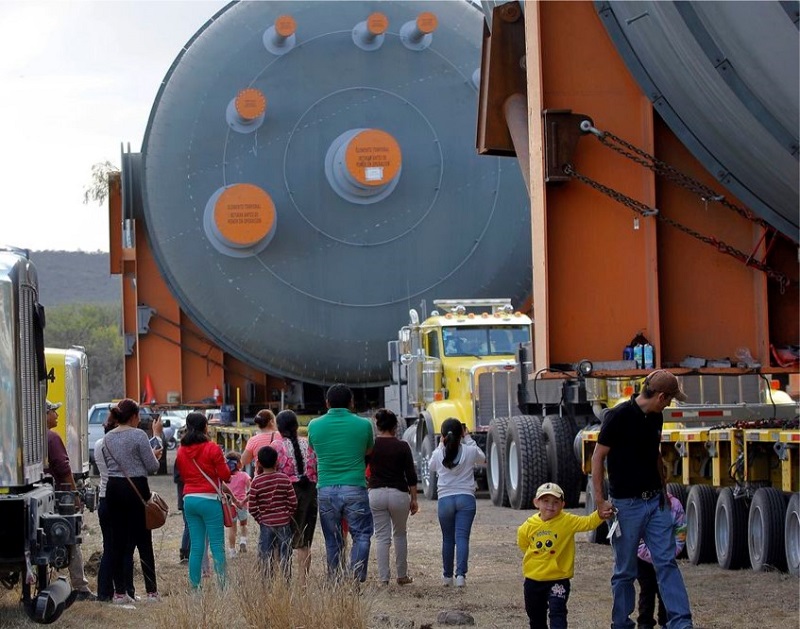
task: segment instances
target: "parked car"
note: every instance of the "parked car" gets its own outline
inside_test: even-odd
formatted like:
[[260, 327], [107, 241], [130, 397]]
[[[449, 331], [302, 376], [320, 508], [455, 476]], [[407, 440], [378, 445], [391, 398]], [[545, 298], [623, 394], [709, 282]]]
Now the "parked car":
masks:
[[[89, 411], [89, 459], [92, 470], [95, 475], [99, 474], [95, 459], [94, 452], [96, 442], [104, 435], [104, 429], [103, 427], [111, 409], [116, 404], [112, 402], [94, 404]], [[155, 416], [149, 408], [145, 407], [140, 407], [140, 427], [148, 431]], [[171, 421], [169, 426], [164, 426], [164, 438], [168, 443], [171, 438], [174, 442], [174, 433], [175, 429], [171, 427]]]

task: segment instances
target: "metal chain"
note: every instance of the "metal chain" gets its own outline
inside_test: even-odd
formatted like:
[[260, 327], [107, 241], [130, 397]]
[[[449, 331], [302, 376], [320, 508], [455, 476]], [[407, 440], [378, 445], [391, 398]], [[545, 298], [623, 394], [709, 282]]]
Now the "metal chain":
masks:
[[660, 213], [658, 209], [651, 207], [606, 186], [578, 172], [571, 164], [566, 164], [563, 169], [565, 173], [611, 198], [642, 216], [654, 216], [665, 223], [715, 248], [719, 251], [737, 259], [746, 265], [757, 269], [779, 284], [782, 295], [790, 283], [789, 279], [786, 275], [755, 259], [751, 256], [722, 241], [712, 237], [706, 236]]

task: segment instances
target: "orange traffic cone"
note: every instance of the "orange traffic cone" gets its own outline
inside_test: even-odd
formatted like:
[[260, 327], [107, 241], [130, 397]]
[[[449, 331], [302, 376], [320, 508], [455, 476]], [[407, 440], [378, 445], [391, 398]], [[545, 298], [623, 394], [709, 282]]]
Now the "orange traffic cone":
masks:
[[220, 390], [218, 386], [215, 386], [215, 387], [213, 391], [213, 397], [217, 405], [220, 405], [222, 401], [222, 396], [221, 398]]
[[142, 398], [144, 403], [155, 404], [156, 402], [156, 398], [153, 385], [150, 377], [148, 373], [145, 379], [145, 383], [144, 392]]

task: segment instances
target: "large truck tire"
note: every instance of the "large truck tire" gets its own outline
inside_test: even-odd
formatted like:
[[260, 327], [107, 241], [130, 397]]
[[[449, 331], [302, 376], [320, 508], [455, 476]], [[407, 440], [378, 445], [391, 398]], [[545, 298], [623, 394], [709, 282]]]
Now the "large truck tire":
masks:
[[488, 487], [492, 503], [497, 506], [508, 507], [510, 504], [506, 488], [505, 480], [507, 472], [505, 455], [509, 418], [494, 418], [489, 427], [486, 444], [486, 450], [487, 462], [486, 467]]
[[574, 508], [579, 506], [581, 488], [583, 477], [582, 470], [574, 455], [574, 439], [577, 432], [574, 422], [556, 415], [545, 416], [542, 422], [542, 428], [544, 437], [549, 470], [549, 478], [563, 489], [566, 508]]
[[430, 470], [429, 465], [429, 460], [435, 449], [435, 445], [433, 435], [426, 434], [421, 445], [420, 456], [420, 481], [422, 485], [423, 495], [430, 500], [438, 500], [438, 475]]
[[[609, 545], [609, 541], [607, 537], [608, 531], [608, 525], [607, 521], [603, 521], [597, 528], [592, 530], [587, 533], [588, 542], [605, 545]], [[587, 479], [585, 501], [585, 514], [589, 515], [595, 511], [597, 507], [593, 488], [591, 474]], [[603, 481], [603, 490], [607, 496], [608, 491], [608, 482], [605, 478]]]
[[730, 570], [749, 567], [748, 540], [747, 528], [748, 516], [748, 508], [744, 498], [735, 498], [732, 488], [726, 487], [720, 491], [717, 501], [715, 516], [715, 545], [718, 563], [722, 568]]
[[547, 457], [542, 429], [541, 418], [525, 415], [510, 417], [506, 447], [506, 457], [507, 466], [506, 485], [510, 506], [515, 509], [530, 509], [537, 488], [548, 480]]
[[790, 574], [794, 576], [800, 575], [800, 494], [794, 492], [790, 498], [785, 519], [785, 551], [787, 562], [787, 568]]
[[748, 544], [750, 560], [753, 570], [762, 571], [771, 568], [786, 570], [786, 560], [784, 531], [786, 511], [787, 506], [785, 496], [780, 490], [770, 487], [762, 487], [756, 491], [750, 506], [748, 522]]
[[714, 523], [716, 498], [716, 494], [713, 487], [706, 485], [693, 485], [689, 491], [686, 508], [687, 535], [686, 540], [686, 548], [689, 561], [694, 565], [713, 562], [715, 558]]
[[678, 499], [685, 512], [689, 489], [689, 488], [682, 484], [673, 482], [674, 483], [667, 483], [666, 488], [667, 492]]

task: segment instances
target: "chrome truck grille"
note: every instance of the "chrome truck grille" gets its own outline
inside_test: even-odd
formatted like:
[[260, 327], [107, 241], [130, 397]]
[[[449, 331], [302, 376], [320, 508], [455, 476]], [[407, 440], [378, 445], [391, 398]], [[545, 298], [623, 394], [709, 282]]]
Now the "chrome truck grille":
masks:
[[22, 394], [22, 433], [23, 459], [25, 467], [41, 463], [44, 449], [44, 424], [42, 420], [44, 413], [39, 392], [40, 382], [38, 373], [36, 336], [37, 322], [35, 318], [37, 295], [36, 287], [21, 283], [19, 291], [20, 313], [20, 363], [19, 367], [20, 379], [20, 390]]
[[494, 369], [477, 373], [477, 379], [478, 385], [477, 389], [475, 431], [484, 431], [488, 430], [491, 420], [496, 417], [509, 417], [517, 414], [517, 382], [518, 378], [515, 371], [502, 369], [498, 370]]

